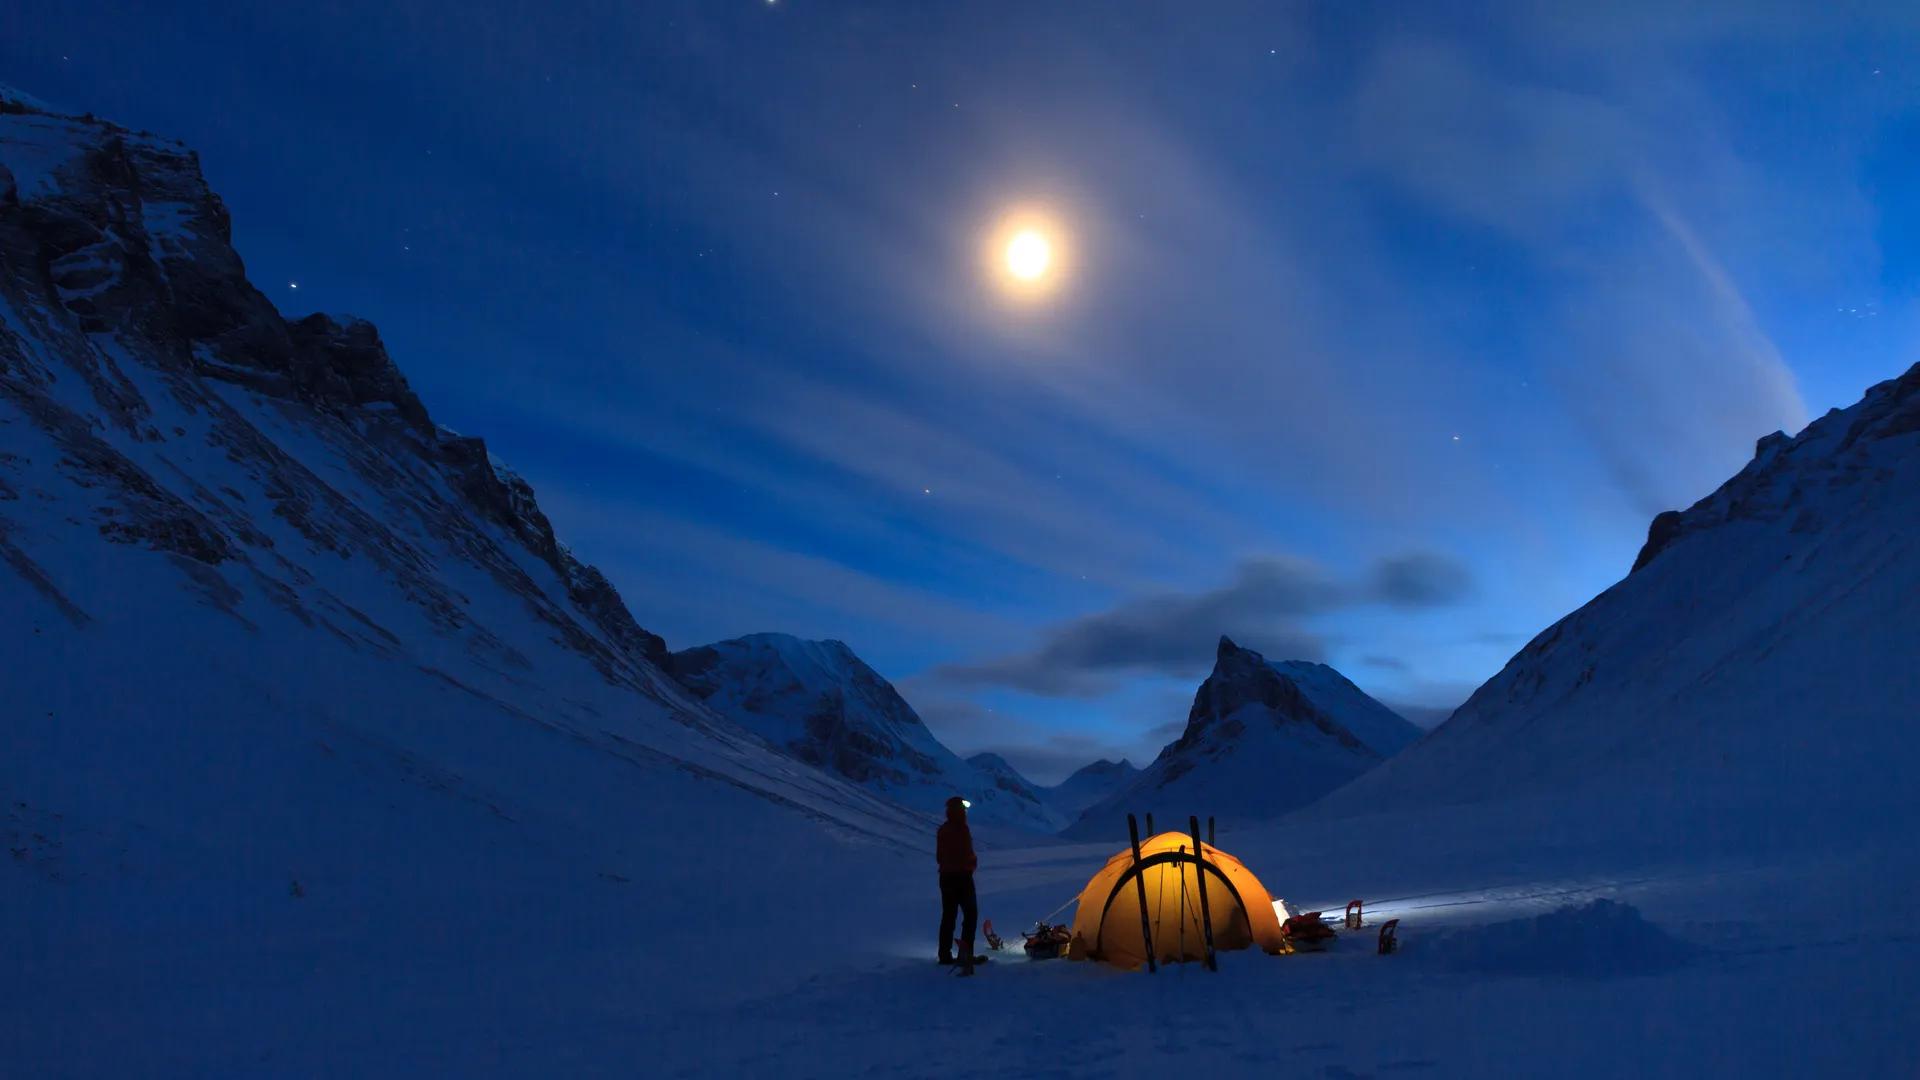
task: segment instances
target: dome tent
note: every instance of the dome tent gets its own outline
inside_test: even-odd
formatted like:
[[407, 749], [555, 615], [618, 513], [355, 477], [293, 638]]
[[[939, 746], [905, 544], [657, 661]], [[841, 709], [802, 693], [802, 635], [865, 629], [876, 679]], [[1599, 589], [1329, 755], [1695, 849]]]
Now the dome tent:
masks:
[[1206, 958], [1199, 891], [1201, 872], [1206, 874], [1207, 906], [1215, 950], [1223, 951], [1258, 946], [1270, 954], [1288, 950], [1271, 895], [1254, 874], [1232, 856], [1207, 843], [1200, 844], [1201, 860], [1195, 861], [1193, 836], [1168, 830], [1141, 842], [1137, 867], [1131, 846], [1117, 853], [1093, 876], [1079, 896], [1069, 956], [1102, 960], [1128, 969], [1144, 964], [1147, 952], [1142, 930], [1141, 897], [1143, 889], [1154, 957], [1158, 964]]

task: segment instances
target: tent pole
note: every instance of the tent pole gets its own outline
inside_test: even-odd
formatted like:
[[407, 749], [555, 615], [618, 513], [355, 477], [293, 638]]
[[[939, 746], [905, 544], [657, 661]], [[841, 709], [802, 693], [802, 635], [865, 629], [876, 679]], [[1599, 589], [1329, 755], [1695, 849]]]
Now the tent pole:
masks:
[[1130, 813], [1128, 819], [1134, 871], [1147, 964], [1150, 974], [1157, 971], [1147, 909], [1147, 899], [1140, 867], [1142, 861], [1137, 817]]
[[1190, 816], [1190, 830], [1194, 846], [1201, 920], [1206, 948], [1206, 962], [1209, 971], [1218, 971], [1210, 919], [1210, 910], [1205, 875], [1207, 864], [1204, 859], [1197, 816]]
[[1146, 828], [1147, 835], [1150, 837], [1157, 835], [1155, 829], [1154, 821], [1152, 813], [1148, 812], [1145, 816]]
[[1215, 844], [1215, 820], [1213, 816], [1209, 816], [1207, 823], [1207, 841], [1209, 845]]

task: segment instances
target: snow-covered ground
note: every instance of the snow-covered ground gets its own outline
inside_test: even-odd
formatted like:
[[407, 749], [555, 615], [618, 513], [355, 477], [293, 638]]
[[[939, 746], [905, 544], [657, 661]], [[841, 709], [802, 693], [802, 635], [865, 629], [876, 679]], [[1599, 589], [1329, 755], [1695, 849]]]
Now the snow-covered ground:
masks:
[[[395, 848], [422, 844], [415, 873], [392, 876], [400, 857], [355, 874], [316, 876], [302, 897], [220, 881], [75, 881], [55, 890], [6, 890], [6, 955], [27, 958], [0, 1028], [18, 1075], [936, 1075], [1158, 1075], [1169, 1069], [1312, 1076], [1911, 1076], [1920, 1060], [1920, 938], [1911, 931], [1919, 864], [1895, 828], [1815, 826], [1759, 844], [1621, 843], [1620, 823], [1559, 806], [1573, 823], [1550, 844], [1515, 844], [1514, 820], [1495, 808], [1349, 822], [1299, 821], [1221, 835], [1279, 897], [1335, 910], [1352, 896], [1385, 900], [1368, 918], [1402, 917], [1400, 954], [1374, 956], [1371, 928], [1318, 955], [1225, 954], [1217, 976], [1192, 965], [1130, 975], [1096, 964], [1000, 957], [969, 982], [933, 965], [934, 879], [925, 855], [837, 841], [764, 801], [717, 796], [710, 781], [661, 776], [660, 799], [712, 810], [622, 834], [630, 882], [611, 881], [559, 852], [454, 847], [436, 859], [425, 849], [466, 833], [422, 810]], [[1116, 844], [983, 851], [982, 910], [1005, 935], [1071, 896]], [[71, 847], [105, 842], [73, 831]], [[1587, 907], [1602, 897], [1632, 910]]]

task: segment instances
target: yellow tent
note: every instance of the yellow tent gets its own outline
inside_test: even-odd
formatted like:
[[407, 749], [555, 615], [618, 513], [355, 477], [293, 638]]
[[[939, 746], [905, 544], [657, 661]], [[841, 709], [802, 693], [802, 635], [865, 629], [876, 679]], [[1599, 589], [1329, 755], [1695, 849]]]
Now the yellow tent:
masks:
[[[1142, 842], [1137, 873], [1132, 848], [1121, 850], [1087, 883], [1079, 898], [1069, 956], [1102, 960], [1127, 968], [1141, 966], [1148, 952], [1143, 940], [1140, 897], [1143, 886], [1154, 955], [1158, 963], [1205, 959], [1205, 943], [1202, 931], [1198, 865], [1193, 858], [1193, 837], [1169, 830]], [[1256, 945], [1269, 953], [1287, 952], [1287, 944], [1271, 896], [1255, 875], [1233, 857], [1209, 844], [1201, 844], [1206, 873], [1207, 903], [1215, 950], [1241, 949]]]

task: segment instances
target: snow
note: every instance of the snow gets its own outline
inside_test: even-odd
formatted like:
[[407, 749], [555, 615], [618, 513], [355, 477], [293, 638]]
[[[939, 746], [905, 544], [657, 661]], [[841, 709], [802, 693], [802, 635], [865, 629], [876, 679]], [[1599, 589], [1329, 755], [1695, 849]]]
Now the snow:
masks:
[[1920, 586], [1920, 382], [1920, 368], [1872, 390], [1862, 402], [1816, 421], [1789, 445], [1772, 439], [1741, 474], [1687, 513], [1681, 533], [1625, 579], [1541, 634], [1428, 738], [1336, 795], [1340, 810], [1510, 799], [1533, 793], [1599, 787], [1661, 802], [1668, 814], [1708, 815], [1719, 829], [1748, 829], [1803, 813], [1877, 815], [1910, 805], [1910, 763], [1920, 756], [1920, 726], [1913, 722], [1920, 695], [1920, 621], [1912, 615]]
[[985, 766], [962, 760], [935, 737], [896, 689], [840, 641], [808, 641], [786, 634], [762, 633], [684, 650], [674, 655], [679, 678], [695, 686], [707, 706], [808, 763], [818, 765], [913, 810], [938, 817], [947, 799], [957, 794], [974, 802], [973, 817], [982, 823], [1050, 833], [1065, 820], [1041, 799], [1036, 788], [1002, 762]]
[[1341, 726], [1382, 757], [1392, 756], [1417, 741], [1422, 733], [1417, 727], [1367, 694], [1329, 665], [1304, 661], [1269, 661], [1269, 666], [1299, 685], [1306, 696], [1337, 719]]
[[1116, 763], [1104, 759], [1083, 767], [1056, 785], [1044, 791], [1050, 803], [1067, 816], [1076, 818], [1088, 808], [1104, 799], [1137, 776], [1140, 771], [1125, 759]]
[[57, 111], [41, 99], [6, 85], [0, 83], [0, 102], [16, 103], [25, 107], [47, 113], [53, 113]]
[[[1898, 892], [1869, 921], [1854, 917], [1847, 898], [1870, 883], [1881, 848], [1847, 842], [1777, 860], [1730, 854], [1679, 865], [1640, 862], [1629, 845], [1571, 853], [1451, 819], [1426, 828], [1417, 814], [1357, 830], [1246, 829], [1231, 846], [1277, 893], [1334, 910], [1353, 892], [1430, 893], [1369, 914], [1402, 919], [1400, 955], [1374, 956], [1371, 927], [1318, 955], [1224, 954], [1217, 976], [1187, 964], [1154, 975], [1002, 955], [968, 983], [931, 964], [935, 890], [926, 855], [838, 845], [766, 802], [717, 794], [692, 777], [656, 776], [657, 804], [688, 807], [672, 831], [602, 819], [614, 839], [583, 847], [504, 843], [455, 801], [418, 788], [400, 802], [399, 833], [338, 869], [300, 869], [307, 895], [294, 899], [283, 876], [192, 880], [156, 873], [2, 893], [8, 925], [36, 930], [1, 1032], [23, 1072], [205, 1073], [794, 1075], [1144, 1075], [1168, 1069], [1300, 1075], [1906, 1075], [1920, 1048], [1913, 1008], [1920, 943], [1891, 929], [1912, 907]], [[1114, 845], [982, 851], [982, 911], [1007, 934], [1077, 891]], [[1916, 882], [1911, 857], [1896, 864], [1908, 889]]]
[[1139, 775], [1088, 807], [1063, 835], [1081, 839], [1108, 832], [1131, 813], [1178, 824], [1191, 815], [1216, 816], [1226, 829], [1274, 818], [1310, 803], [1378, 765], [1386, 754], [1404, 747], [1418, 732], [1412, 725], [1372, 699], [1329, 666], [1300, 662], [1273, 662], [1222, 637], [1214, 669], [1196, 693], [1185, 730]]
[[21, 202], [30, 202], [60, 191], [56, 174], [77, 162], [85, 147], [85, 141], [74, 136], [83, 125], [81, 121], [33, 113], [23, 114], [0, 114], [0, 162], [13, 176]]
[[1454, 971], [1575, 978], [1602, 978], [1666, 973], [1703, 958], [1703, 949], [1676, 938], [1646, 920], [1637, 907], [1601, 897], [1582, 904], [1561, 907], [1542, 915], [1440, 931], [1416, 942], [1414, 947], [1401, 953], [1410, 962], [1422, 962]]
[[[1437, 733], [1319, 803], [1272, 822], [1230, 813], [1233, 800], [1287, 781], [1271, 760], [1333, 751], [1266, 741], [1214, 784], [1183, 791], [1178, 813], [1223, 814], [1221, 845], [1302, 910], [1367, 899], [1369, 921], [1401, 918], [1401, 953], [1375, 956], [1370, 927], [1318, 955], [1223, 954], [1217, 975], [1190, 964], [1150, 974], [1002, 956], [965, 982], [931, 963], [938, 910], [931, 819], [785, 755], [614, 645], [570, 604], [565, 581], [511, 531], [478, 515], [395, 414], [362, 409], [340, 417], [153, 362], [132, 333], [90, 335], [17, 276], [0, 275], [0, 687], [0, 957], [0, 1071], [9, 1076], [954, 1075], [1912, 1076], [1920, 1062], [1920, 861], [1908, 772], [1914, 755], [1917, 442], [1890, 391], [1765, 451], [1737, 485], [1703, 503], [1645, 567], [1537, 640]], [[981, 829], [981, 910], [1005, 936], [1058, 910], [1124, 842], [1120, 821], [1102, 821], [1081, 845]], [[731, 684], [720, 704], [747, 703], [747, 690], [875, 694], [863, 722], [913, 734], [844, 645], [766, 637], [739, 646], [765, 681]], [[0, 116], [0, 162], [37, 185], [56, 183], [45, 148]], [[238, 363], [197, 341], [208, 365]]]

